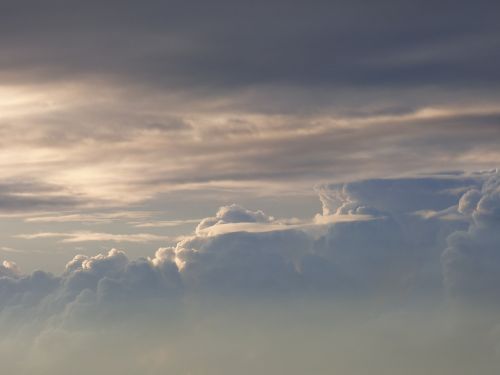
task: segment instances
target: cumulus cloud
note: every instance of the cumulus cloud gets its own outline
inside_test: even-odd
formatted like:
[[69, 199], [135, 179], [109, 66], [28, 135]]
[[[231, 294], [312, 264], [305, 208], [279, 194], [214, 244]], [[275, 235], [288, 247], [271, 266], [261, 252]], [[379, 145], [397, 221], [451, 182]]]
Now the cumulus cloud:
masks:
[[323, 205], [323, 210], [327, 212], [335, 212], [344, 205], [353, 202], [361, 202], [369, 207], [398, 214], [430, 209], [441, 210], [456, 205], [458, 198], [469, 189], [480, 186], [483, 180], [489, 177], [487, 173], [484, 177], [478, 176], [448, 175], [443, 175], [388, 179], [376, 179], [365, 181], [356, 181], [351, 183], [327, 185], [318, 188]]
[[[14, 263], [5, 261], [0, 268], [1, 317], [10, 316], [9, 322], [13, 324], [29, 325], [30, 321], [17, 320], [11, 315], [17, 311], [36, 316], [38, 321], [42, 322], [46, 319], [67, 324], [90, 313], [89, 321], [117, 308], [116, 304], [134, 304], [141, 300], [167, 300], [179, 295], [182, 289], [178, 268], [171, 258], [164, 257], [153, 260], [144, 258], [130, 261], [123, 251], [112, 249], [107, 253], [94, 256], [78, 255], [68, 262], [63, 273], [58, 277], [42, 271], [37, 271], [28, 275], [23, 274]], [[135, 309], [131, 307], [129, 313]]]
[[238, 205], [234, 204], [233, 205], [221, 207], [214, 217], [206, 218], [202, 220], [196, 228], [196, 232], [198, 233], [214, 226], [232, 223], [267, 223], [273, 220], [273, 217], [268, 217], [261, 211], [250, 211]]
[[448, 236], [448, 246], [443, 255], [444, 279], [449, 293], [454, 298], [479, 301], [485, 303], [497, 304], [500, 288], [500, 279], [499, 275], [500, 263], [500, 254], [499, 250], [500, 238], [500, 176], [497, 172], [485, 180], [481, 188], [468, 190], [460, 199], [458, 207], [460, 212], [466, 217], [469, 223], [467, 230], [457, 231]]
[[[409, 325], [421, 333], [422, 324], [406, 316], [418, 302], [420, 313], [433, 315], [431, 319], [446, 320], [453, 334], [474, 336], [481, 348], [492, 350], [487, 341], [498, 319], [490, 319], [486, 325], [481, 313], [493, 314], [492, 304], [498, 299], [500, 259], [496, 254], [500, 241], [498, 224], [500, 200], [498, 171], [476, 174], [449, 174], [424, 177], [366, 181], [342, 185], [326, 185], [320, 188], [324, 212], [308, 221], [279, 220], [261, 211], [253, 211], [234, 204], [221, 207], [214, 216], [202, 220], [192, 234], [179, 240], [176, 245], [160, 248], [150, 257], [132, 260], [122, 251], [115, 249], [95, 256], [77, 255], [68, 262], [63, 273], [57, 276], [41, 271], [25, 274], [12, 262], [5, 261], [0, 267], [0, 325], [4, 331], [24, 327], [37, 335], [36, 343], [52, 340], [59, 343], [63, 334], [72, 337], [76, 332], [100, 336], [95, 330], [138, 324], [131, 332], [142, 335], [147, 332], [174, 332], [174, 323], [182, 325], [182, 332], [175, 331], [176, 340], [199, 339], [204, 324], [231, 325], [231, 319], [241, 325], [246, 316], [237, 306], [277, 315], [271, 306], [305, 306], [304, 314], [332, 314], [332, 307], [325, 307], [323, 303], [346, 307], [347, 317], [357, 311], [352, 301], [370, 306], [366, 309], [380, 318], [363, 318], [363, 322], [381, 332], [396, 324]], [[481, 330], [465, 328], [454, 320], [454, 312], [446, 310], [451, 316], [442, 316], [442, 310], [451, 297], [474, 302], [475, 314], [468, 316], [467, 328], [477, 319], [482, 321]], [[179, 342], [169, 342], [166, 348], [152, 334], [148, 334], [151, 355], [167, 356]], [[435, 342], [431, 331], [425, 333], [420, 339]], [[218, 324], [211, 319], [212, 314], [224, 316]], [[439, 340], [448, 340], [450, 333], [440, 332]], [[451, 212], [461, 220], [442, 219]], [[238, 309], [236, 317], [224, 309]], [[423, 210], [442, 214], [422, 215]], [[458, 353], [462, 349], [453, 347], [452, 351]], [[496, 360], [488, 354], [490, 364]], [[282, 317], [289, 313], [279, 310]], [[218, 337], [212, 331], [208, 337]], [[261, 323], [271, 317], [267, 314]], [[219, 230], [227, 226], [232, 230]], [[177, 358], [184, 357], [176, 351]]]
[[[81, 278], [95, 289], [101, 277], [116, 283], [125, 282], [126, 268], [155, 270], [168, 263], [177, 269], [179, 285], [190, 290], [273, 292], [286, 290], [303, 291], [313, 289], [332, 292], [341, 290], [360, 291], [364, 293], [387, 293], [393, 296], [411, 291], [440, 293], [441, 287], [440, 256], [449, 235], [464, 228], [468, 220], [443, 220], [451, 211], [456, 215], [468, 215], [475, 225], [484, 226], [496, 217], [492, 193], [479, 199], [478, 193], [483, 185], [483, 193], [495, 191], [491, 173], [465, 175], [459, 174], [400, 179], [372, 180], [340, 185], [324, 185], [318, 188], [323, 207], [323, 214], [319, 214], [309, 221], [277, 219], [260, 211], [252, 211], [235, 204], [221, 207], [214, 216], [201, 220], [193, 234], [182, 239], [174, 246], [160, 249], [152, 258], [136, 263], [129, 261], [123, 253], [115, 251], [95, 257], [77, 256], [67, 266], [64, 282], [74, 283]], [[166, 236], [143, 234], [120, 235], [88, 232], [54, 233], [25, 234], [26, 238], [62, 237], [64, 241], [154, 241], [169, 240]], [[423, 210], [436, 213], [424, 215]], [[106, 272], [97, 271], [103, 266]], [[94, 281], [87, 281], [94, 274]], [[110, 287], [110, 281], [102, 282]]]
[[0, 277], [7, 277], [14, 278], [20, 275], [21, 272], [16, 263], [12, 262], [13, 261], [4, 260], [0, 266]]
[[[455, 244], [458, 238], [477, 236], [486, 241], [486, 233], [492, 238], [486, 243], [495, 244], [499, 239], [495, 237], [496, 203], [496, 174], [492, 172], [476, 174], [449, 174], [424, 177], [363, 181], [340, 185], [324, 185], [318, 188], [324, 211], [310, 220], [289, 220], [277, 219], [260, 211], [252, 211], [235, 204], [221, 207], [214, 216], [201, 220], [192, 235], [183, 237], [175, 246], [160, 248], [152, 258], [135, 261], [128, 260], [124, 253], [113, 250], [108, 254], [92, 257], [80, 255], [69, 262], [61, 281], [62, 285], [82, 285], [75, 290], [82, 291], [85, 285], [92, 290], [97, 290], [98, 285], [107, 290], [116, 290], [132, 276], [134, 283], [151, 282], [158, 289], [162, 278], [171, 280], [174, 276], [165, 276], [163, 268], [175, 270], [177, 281], [171, 285], [191, 290], [267, 293], [314, 290], [331, 293], [342, 291], [385, 294], [395, 297], [410, 293], [438, 295], [442, 289], [441, 254], [447, 242]], [[24, 234], [24, 238], [62, 237], [65, 242], [96, 241], [162, 241], [171, 239], [166, 236], [143, 234], [121, 235], [89, 232], [47, 233]], [[2, 272], [8, 277], [19, 276], [19, 271], [10, 263], [5, 263]], [[458, 252], [452, 244], [442, 259]], [[462, 220], [443, 220], [452, 213]], [[471, 224], [468, 232], [462, 232], [469, 220]], [[445, 276], [451, 272], [445, 261]]]

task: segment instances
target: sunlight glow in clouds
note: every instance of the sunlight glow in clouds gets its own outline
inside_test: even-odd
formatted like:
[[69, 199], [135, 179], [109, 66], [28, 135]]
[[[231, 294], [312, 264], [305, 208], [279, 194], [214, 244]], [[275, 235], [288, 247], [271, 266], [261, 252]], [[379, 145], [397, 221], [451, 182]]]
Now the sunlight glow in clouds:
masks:
[[258, 374], [497, 375], [500, 364], [499, 166], [500, 156], [500, 6], [498, 1], [363, 0], [293, 1], [182, 0], [156, 1], [0, 0], [0, 372], [16, 375]]
[[[6, 89], [2, 92], [4, 110], [0, 113], [0, 120], [3, 124], [0, 157], [2, 179], [7, 181], [30, 180], [35, 184], [51, 184], [68, 194], [78, 195], [86, 205], [111, 205], [143, 202], [162, 192], [189, 189], [203, 190], [215, 184], [220, 188], [239, 189], [238, 185], [258, 186], [261, 195], [270, 189], [303, 191], [314, 183], [328, 181], [333, 174], [339, 181], [361, 176], [352, 171], [370, 166], [372, 176], [403, 174], [409, 169], [427, 171], [432, 169], [494, 167], [499, 155], [491, 141], [497, 130], [495, 122], [499, 115], [496, 105], [484, 102], [471, 103], [458, 107], [450, 103], [432, 104], [407, 111], [386, 114], [374, 104], [369, 104], [365, 110], [372, 113], [347, 113], [345, 108], [324, 108], [321, 114], [294, 115], [290, 114], [255, 113], [228, 102], [229, 108], [207, 110], [203, 105], [203, 99], [193, 98], [193, 104], [188, 110], [164, 93], [152, 94], [150, 102], [133, 88], [127, 93], [109, 87], [101, 80], [91, 86], [75, 85], [69, 89], [45, 85], [22, 90]], [[453, 148], [445, 150], [437, 144], [447, 143], [450, 135], [462, 152], [459, 156], [454, 153]], [[404, 159], [399, 153], [404, 149], [419, 153], [419, 159]], [[102, 97], [93, 95], [97, 86]], [[470, 121], [480, 123], [467, 128]], [[477, 146], [469, 147], [471, 138]], [[18, 100], [7, 99], [17, 95]]]

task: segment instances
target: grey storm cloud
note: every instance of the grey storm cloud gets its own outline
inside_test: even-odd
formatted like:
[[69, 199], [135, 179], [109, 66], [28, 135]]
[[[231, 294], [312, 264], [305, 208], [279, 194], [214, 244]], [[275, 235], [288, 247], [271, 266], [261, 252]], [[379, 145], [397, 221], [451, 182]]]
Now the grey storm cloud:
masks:
[[375, 3], [360, 1], [319, 1], [312, 4], [302, 1], [260, 1], [248, 3], [219, 0], [213, 2], [149, 1], [140, 5], [133, 1], [44, 2], [43, 6], [35, 1], [2, 2], [0, 13], [2, 57], [0, 61], [4, 76], [37, 77], [41, 80], [95, 75], [153, 85], [186, 88], [192, 87], [235, 88], [257, 84], [282, 84], [294, 86], [410, 86], [431, 84], [498, 87], [498, 23], [495, 16], [499, 5], [493, 1], [466, 2], [394, 1], [388, 0]]

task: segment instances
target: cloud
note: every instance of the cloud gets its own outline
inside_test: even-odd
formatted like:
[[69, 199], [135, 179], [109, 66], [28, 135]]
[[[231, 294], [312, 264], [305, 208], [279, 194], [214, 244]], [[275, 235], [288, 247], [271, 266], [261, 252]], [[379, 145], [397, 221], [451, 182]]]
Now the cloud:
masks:
[[136, 227], [142, 228], [157, 227], [174, 227], [183, 225], [188, 224], [198, 224], [202, 219], [187, 219], [183, 220], [171, 220], [155, 221], [143, 223], [139, 223], [133, 225]]
[[[129, 242], [131, 254], [145, 254], [142, 243], [157, 243], [164, 247], [149, 257], [132, 260], [120, 251], [75, 256], [61, 275], [38, 271], [24, 274], [11, 262], [0, 263], [0, 362], [4, 371], [12, 374], [122, 373], [373, 373], [386, 374], [408, 372], [450, 374], [473, 372], [497, 374], [493, 332], [477, 333], [482, 314], [469, 320], [471, 330], [446, 332], [455, 315], [415, 322], [404, 317], [407, 306], [440, 306], [454, 299], [479, 308], [498, 298], [498, 202], [493, 172], [433, 174], [441, 170], [472, 170], [494, 168], [500, 159], [499, 3], [495, 1], [457, 2], [405, 1], [227, 1], [75, 2], [20, 0], [0, 3], [0, 214], [2, 218], [3, 254], [14, 258], [22, 267], [55, 262], [54, 251], [63, 254], [79, 242]], [[296, 220], [268, 216], [280, 199], [309, 201], [311, 185], [318, 185], [324, 211], [313, 217], [310, 208]], [[200, 217], [223, 205], [213, 216], [200, 220], [195, 231], [177, 240], [169, 235], [194, 222], [139, 217], [125, 212], [168, 210], [168, 217]], [[343, 307], [348, 296], [368, 303], [348, 308], [339, 333], [331, 304]], [[255, 208], [261, 197], [263, 211], [226, 204], [234, 200]], [[13, 253], [21, 242], [41, 252]], [[163, 228], [147, 233], [123, 227], [123, 221], [140, 228]], [[82, 231], [79, 224], [100, 224], [98, 231]], [[234, 300], [248, 302], [236, 310]], [[367, 319], [384, 315], [381, 323]]]
[[[454, 268], [448, 265], [447, 258], [460, 259], [465, 256], [458, 246], [467, 239], [471, 243], [480, 236], [482, 247], [493, 246], [498, 240], [495, 234], [496, 171], [470, 174], [449, 174], [410, 178], [368, 180], [339, 185], [322, 185], [318, 190], [323, 206], [323, 212], [308, 220], [277, 219], [259, 210], [253, 211], [235, 204], [221, 207], [214, 216], [201, 220], [192, 235], [183, 237], [173, 246], [161, 248], [151, 259], [139, 261], [135, 268], [155, 269], [166, 262], [178, 269], [179, 284], [186, 290], [207, 290], [211, 292], [238, 293], [245, 291], [253, 293], [303, 292], [309, 290], [325, 293], [383, 294], [391, 298], [400, 298], [406, 294], [437, 297], [445, 287], [449, 290]], [[110, 241], [119, 242], [140, 242], [173, 241], [169, 236], [145, 233], [127, 234], [76, 231], [72, 232], [44, 232], [20, 235], [23, 239], [59, 238], [64, 242]], [[93, 282], [97, 286], [99, 278], [106, 277], [119, 284], [125, 276], [124, 271], [130, 262], [121, 251], [95, 257], [77, 256], [67, 267], [68, 275], [89, 269], [97, 272], [94, 264], [100, 264], [108, 270]], [[441, 256], [447, 242], [448, 250]], [[445, 260], [442, 272], [441, 257]], [[463, 231], [470, 224], [468, 232]]]
[[500, 288], [500, 279], [498, 270], [500, 266], [500, 255], [498, 247], [500, 240], [500, 182], [499, 173], [497, 172], [484, 181], [483, 185], [477, 189], [471, 189], [462, 195], [459, 202], [459, 211], [468, 219], [468, 229], [451, 233], [448, 239], [448, 246], [442, 257], [443, 261], [444, 277], [447, 290], [451, 297], [460, 301], [469, 300], [490, 304], [497, 304]]
[[[323, 214], [318, 214], [310, 220], [296, 220], [277, 219], [259, 210], [253, 211], [235, 204], [221, 207], [215, 215], [201, 220], [192, 235], [180, 239], [175, 246], [160, 248], [152, 259], [139, 261], [146, 269], [158, 267], [166, 261], [178, 268], [179, 281], [186, 290], [205, 290], [237, 293], [244, 291], [255, 293], [270, 293], [313, 290], [324, 293], [380, 293], [392, 298], [399, 298], [405, 294], [437, 297], [443, 288], [443, 275], [441, 269], [441, 254], [448, 241], [465, 228], [469, 220], [491, 231], [490, 222], [495, 216], [493, 193], [484, 194], [496, 190], [493, 181], [496, 171], [471, 174], [449, 174], [410, 178], [368, 180], [344, 184], [323, 185], [317, 188], [323, 205]], [[140, 242], [173, 241], [167, 236], [146, 233], [126, 234], [76, 231], [72, 232], [44, 232], [20, 235], [23, 239], [60, 238], [62, 242], [110, 241], [117, 242]], [[96, 257], [78, 256], [67, 266], [68, 275], [78, 270], [96, 269], [92, 264], [100, 264], [107, 269], [105, 276], [116, 283], [124, 277], [123, 270], [130, 262], [122, 252], [114, 252]], [[118, 272], [106, 267], [117, 262]], [[479, 198], [477, 189], [483, 189], [483, 196]], [[445, 266], [445, 275], [449, 274]]]
[[2, 277], [6, 277], [15, 278], [21, 274], [20, 270], [16, 264], [16, 263], [10, 261], [4, 260], [0, 266], [0, 276]]
[[112, 241], [113, 242], [144, 242], [165, 241], [169, 241], [172, 239], [168, 236], [151, 234], [149, 233], [121, 234], [106, 233], [86, 231], [65, 232], [42, 232], [30, 234], [25, 234], [15, 235], [19, 238], [30, 240], [46, 238], [62, 238], [61, 242], [69, 243], [78, 242]]
[[[170, 297], [178, 296], [182, 289], [177, 268], [171, 259], [166, 258], [158, 259], [154, 262], [144, 258], [131, 261], [123, 252], [113, 249], [106, 254], [99, 254], [95, 256], [78, 255], [68, 262], [62, 275], [56, 277], [40, 270], [28, 275], [22, 274], [14, 263], [5, 261], [0, 268], [0, 291], [3, 299], [0, 307], [1, 315], [7, 316], [20, 309], [25, 313], [33, 313], [40, 319], [55, 319], [64, 323], [67, 318], [69, 323], [87, 313], [99, 316], [113, 309], [114, 303], [128, 303], [144, 299]], [[25, 325], [31, 322], [20, 320], [18, 324]], [[102, 305], [102, 312], [97, 306]]]
[[49, 215], [30, 217], [28, 217], [23, 221], [31, 223], [60, 223], [73, 222], [97, 224], [98, 223], [109, 223], [121, 220], [134, 220], [148, 218], [152, 213], [143, 211], [126, 211], [124, 212], [117, 212], [101, 213], [101, 212], [85, 214], [78, 213], [74, 213], [55, 215]]
[[[260, 210], [252, 211], [238, 205], [222, 206], [214, 216], [202, 220], [198, 228], [172, 246], [160, 248], [151, 257], [132, 260], [122, 251], [116, 249], [97, 255], [77, 255], [67, 263], [64, 272], [57, 276], [41, 271], [24, 275], [14, 263], [5, 261], [0, 267], [0, 327], [6, 334], [18, 330], [28, 336], [30, 355], [41, 355], [20, 363], [37, 363], [41, 357], [50, 358], [49, 368], [64, 363], [42, 353], [48, 339], [54, 346], [85, 335], [89, 340], [77, 345], [79, 353], [86, 346], [92, 352], [104, 335], [117, 338], [120, 334], [136, 335], [143, 339], [123, 341], [128, 360], [136, 362], [138, 353], [150, 353], [160, 368], [167, 368], [181, 358], [193, 358], [190, 350], [180, 353], [178, 347], [189, 348], [207, 334], [213, 345], [222, 345], [222, 351], [227, 353], [226, 343], [234, 342], [235, 337], [217, 336], [213, 330], [250, 338], [265, 331], [280, 349], [285, 344], [277, 338], [289, 337], [292, 327], [308, 328], [297, 337], [303, 337], [316, 321], [318, 328], [312, 337], [324, 337], [325, 349], [334, 343], [345, 350], [347, 340], [359, 349], [367, 330], [373, 329], [373, 337], [408, 332], [400, 345], [417, 338], [415, 347], [435, 347], [437, 341], [455, 354], [464, 351], [451, 343], [473, 337], [475, 349], [470, 348], [474, 363], [497, 363], [491, 345], [496, 309], [491, 306], [498, 297], [498, 264], [495, 253], [498, 242], [498, 171], [480, 173], [435, 175], [430, 177], [367, 180], [343, 185], [323, 185], [320, 191], [325, 213], [305, 221], [276, 219]], [[344, 334], [318, 334], [340, 322], [349, 326]], [[467, 307], [447, 306], [448, 299], [458, 297]], [[361, 346], [370, 354], [382, 342], [380, 337], [375, 345]], [[449, 212], [464, 217], [460, 220], [442, 220]], [[117, 366], [115, 358], [101, 358], [103, 364]], [[449, 360], [438, 371], [452, 374]], [[464, 312], [470, 307], [474, 311], [457, 320], [457, 312]], [[251, 327], [254, 332], [241, 336], [243, 327]], [[258, 351], [259, 346], [249, 345], [248, 350]], [[423, 330], [432, 320], [434, 329]], [[409, 362], [416, 352], [408, 349]], [[422, 215], [422, 209], [438, 214]], [[421, 320], [411, 318], [418, 311]], [[343, 337], [340, 343], [332, 337]]]
[[20, 250], [13, 248], [5, 246], [1, 246], [0, 249], [0, 251], [8, 253], [22, 253], [22, 250]]
[[140, 6], [128, 1], [117, 11], [92, 1], [75, 9], [50, 1], [43, 10], [33, 1], [7, 6], [0, 19], [2, 27], [0, 75], [5, 83], [0, 90], [0, 135], [2, 179], [57, 184], [62, 191], [49, 197], [34, 186], [30, 196], [0, 198], [4, 210], [66, 211], [89, 205], [100, 208], [112, 205], [120, 210], [151, 199], [163, 203], [164, 193], [181, 190], [244, 189], [247, 194], [276, 194], [304, 192], [311, 184], [334, 180], [338, 182], [377, 177], [389, 177], [448, 169], [471, 169], [495, 167], [498, 159], [498, 96], [497, 92], [498, 24], [492, 17], [498, 5], [486, 0], [472, 6], [462, 4], [459, 9], [467, 9], [467, 18], [448, 5], [427, 13], [426, 7], [387, 1], [381, 7], [363, 4], [364, 14], [360, 15], [358, 6], [342, 1], [309, 5], [298, 2], [288, 5], [284, 15], [280, 0], [251, 6], [218, 1], [209, 9], [200, 4], [190, 7], [180, 3]]
[[60, 186], [39, 181], [25, 182], [10, 181], [0, 184], [0, 212], [21, 214], [25, 213], [56, 210], [80, 207], [88, 203], [84, 198], [70, 193]]
[[[449, 85], [481, 84], [494, 86], [496, 74], [494, 68], [497, 25], [493, 16], [498, 5], [482, 0], [474, 8], [466, 5], [463, 13], [448, 5], [427, 12], [427, 1], [423, 7], [386, 0], [381, 8], [366, 4], [366, 15], [359, 15], [358, 5], [343, 1], [323, 2], [307, 6], [299, 2], [290, 4], [284, 15], [279, 1], [249, 5], [221, 0], [208, 7], [201, 4], [175, 2], [171, 4], [154, 3], [139, 7], [133, 1], [122, 4], [117, 16], [114, 7], [100, 7], [99, 17], [95, 16], [98, 3], [91, 1], [76, 10], [69, 6], [57, 7], [57, 2], [50, 2], [43, 11], [35, 2], [8, 7], [2, 20], [4, 35], [1, 46], [9, 52], [1, 62], [5, 77], [21, 79], [21, 73], [41, 81], [70, 76], [86, 76], [129, 81], [164, 87], [207, 87], [220, 90], [269, 83], [293, 86], [403, 86], [434, 83]], [[134, 43], [125, 43], [119, 36], [125, 36]], [[73, 41], [84, 47], [85, 52], [74, 46]], [[426, 25], [427, 34], [421, 35], [422, 25]], [[372, 35], [371, 43], [366, 43], [366, 35]], [[444, 16], [448, 19], [447, 25], [441, 24]], [[490, 60], [483, 59], [489, 52], [492, 56]], [[27, 21], [33, 27], [28, 30], [25, 26]], [[259, 21], [259, 31], [252, 26]], [[385, 20], [384, 27], [380, 27], [380, 20]], [[134, 28], [129, 27], [133, 19]]]
[[111, 303], [119, 300], [125, 302], [131, 299], [139, 299], [158, 298], [164, 296], [174, 296], [181, 291], [180, 279], [176, 265], [169, 258], [163, 258], [154, 262], [146, 259], [141, 259], [131, 262], [122, 251], [112, 250], [106, 254], [101, 254], [91, 257], [78, 255], [66, 265], [65, 280], [65, 291], [76, 297], [85, 290], [89, 289], [96, 292], [96, 297], [103, 303]]
[[359, 181], [343, 184], [329, 185], [318, 188], [325, 212], [335, 212], [352, 201], [359, 201], [364, 204], [379, 210], [388, 211], [398, 214], [432, 209], [437, 210], [443, 210], [455, 205], [460, 195], [468, 189], [480, 186], [483, 179], [488, 178], [487, 173], [482, 179], [481, 176], [443, 175], [424, 177], [401, 178], [391, 179], [374, 179], [367, 181]]
[[253, 212], [235, 204], [234, 205], [221, 207], [214, 217], [203, 219], [197, 227], [195, 231], [199, 232], [214, 226], [223, 224], [234, 223], [269, 223], [275, 219], [271, 217], [267, 217], [262, 211], [257, 211]]
[[[160, 204], [164, 203], [166, 193], [179, 190], [202, 191], [218, 189], [220, 199], [225, 191], [243, 191], [248, 195], [304, 193], [313, 184], [334, 180], [338, 182], [439, 170], [445, 168], [471, 169], [495, 167], [499, 155], [494, 141], [498, 135], [498, 111], [495, 98], [474, 101], [445, 99], [413, 104], [415, 97], [404, 98], [397, 94], [390, 95], [404, 103], [378, 103], [370, 94], [359, 103], [346, 102], [295, 114], [286, 109], [282, 113], [271, 114], [252, 108], [253, 96], [242, 100], [249, 103], [239, 103], [238, 94], [222, 100], [225, 108], [213, 108], [201, 99], [184, 99], [184, 105], [192, 100], [196, 102], [184, 109], [179, 103], [164, 104], [178, 96], [167, 93], [139, 92], [106, 86], [105, 82], [95, 83], [84, 82], [73, 87], [27, 87], [28, 92], [46, 92], [45, 97], [35, 99], [33, 105], [45, 101], [59, 103], [56, 109], [40, 108], [32, 113], [27, 110], [28, 105], [0, 121], [6, 124], [2, 129], [2, 156], [7, 162], [1, 176], [4, 180], [21, 181], [36, 181], [30, 186], [14, 186], [3, 202], [0, 193], [0, 205], [5, 212], [27, 210], [42, 212], [67, 211], [84, 208], [127, 211], [135, 204], [151, 200]], [[151, 123], [176, 123], [180, 121], [190, 124], [191, 130], [178, 135], [151, 127]], [[386, 106], [407, 105], [407, 101], [416, 107], [407, 111], [380, 115]], [[60, 191], [45, 192], [42, 186], [51, 184]], [[94, 95], [96, 85], [100, 87], [102, 97]], [[5, 97], [21, 95], [7, 90]], [[337, 103], [336, 98], [330, 98], [327, 103]], [[276, 95], [268, 92], [273, 102]], [[455, 103], [465, 101], [461, 107]]]

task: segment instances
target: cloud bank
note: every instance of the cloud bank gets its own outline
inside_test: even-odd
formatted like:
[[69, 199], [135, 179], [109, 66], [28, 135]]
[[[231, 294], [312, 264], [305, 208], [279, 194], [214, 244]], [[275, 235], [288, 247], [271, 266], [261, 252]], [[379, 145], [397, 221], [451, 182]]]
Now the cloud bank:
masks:
[[[207, 371], [227, 373], [247, 361], [248, 368], [256, 368], [252, 352], [270, 329], [269, 339], [281, 344], [284, 330], [294, 337], [300, 333], [290, 325], [294, 319], [304, 324], [305, 335], [317, 335], [319, 327], [330, 324], [342, 340], [365, 335], [356, 325], [365, 324], [365, 329], [377, 337], [388, 332], [402, 332], [400, 324], [408, 325], [406, 346], [426, 342], [434, 347], [440, 342], [448, 351], [448, 356], [459, 356], [462, 350], [470, 350], [471, 361], [487, 373], [498, 359], [494, 354], [497, 319], [499, 282], [498, 229], [500, 204], [499, 175], [497, 170], [471, 174], [446, 174], [398, 179], [380, 179], [317, 187], [323, 206], [323, 217], [349, 216], [350, 220], [322, 223], [316, 219], [309, 222], [285, 221], [235, 205], [221, 207], [215, 216], [201, 220], [193, 234], [180, 240], [175, 246], [160, 248], [150, 257], [132, 260], [122, 251], [114, 249], [95, 256], [78, 255], [68, 262], [63, 273], [57, 276], [41, 271], [24, 275], [13, 262], [5, 261], [0, 266], [0, 320], [5, 348], [15, 347], [14, 342], [30, 342], [23, 362], [61, 371], [67, 368], [66, 360], [53, 358], [43, 365], [43, 345], [57, 345], [74, 339], [79, 352], [84, 348], [92, 352], [91, 344], [105, 332], [120, 336], [124, 329], [142, 339], [123, 346], [131, 362], [154, 373], [167, 369], [182, 368], [180, 358], [193, 360], [192, 369], [202, 364]], [[237, 352], [235, 361], [218, 366], [199, 352], [182, 355], [175, 349], [211, 337], [217, 341], [218, 356], [226, 351], [230, 342], [240, 342], [243, 352]], [[345, 358], [334, 365], [323, 355], [329, 351], [318, 347], [318, 373], [327, 373], [326, 368], [361, 370]], [[249, 334], [251, 320], [255, 326], [254, 338], [243, 344], [241, 336], [213, 331], [217, 325], [226, 325]], [[433, 358], [430, 373], [454, 373], [456, 365]], [[429, 359], [430, 353], [415, 349], [414, 356], [402, 352], [401, 366], [409, 366], [412, 361]], [[341, 351], [350, 346], [327, 334], [318, 339], [321, 345], [331, 345]], [[452, 341], [461, 335], [472, 335], [478, 347], [457, 347]], [[114, 350], [110, 357], [100, 359], [103, 367], [120, 368]], [[147, 347], [151, 358], [141, 365], [145, 353], [135, 345], [139, 342]], [[375, 362], [388, 354], [389, 342], [385, 342]], [[308, 351], [302, 370], [312, 365], [314, 356]], [[448, 320], [442, 331], [432, 333], [431, 326]], [[369, 351], [373, 343], [358, 343], [360, 352]], [[414, 312], [429, 317], [428, 326], [415, 317]], [[286, 322], [269, 329], [278, 314]], [[346, 322], [349, 330], [340, 332], [336, 322]], [[428, 368], [422, 362], [409, 372]], [[10, 368], [23, 368], [6, 358]], [[369, 215], [371, 220], [357, 219], [355, 215]], [[289, 354], [295, 349], [285, 345], [282, 349]], [[269, 359], [268, 366], [278, 366], [279, 362]], [[453, 213], [453, 221], [440, 212]], [[319, 320], [315, 323], [305, 320], [314, 316]], [[397, 366], [387, 370], [396, 374]], [[424, 210], [434, 215], [420, 215]], [[374, 371], [385, 368], [379, 364]]]

